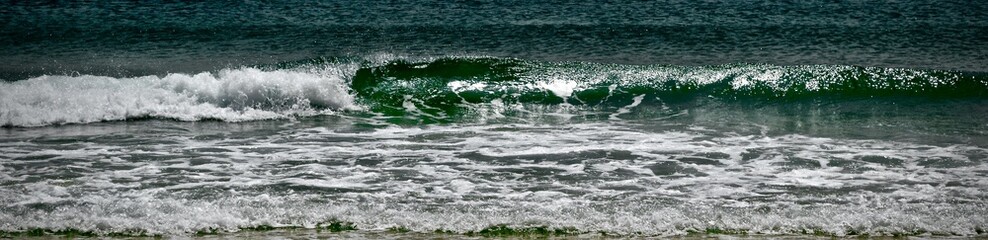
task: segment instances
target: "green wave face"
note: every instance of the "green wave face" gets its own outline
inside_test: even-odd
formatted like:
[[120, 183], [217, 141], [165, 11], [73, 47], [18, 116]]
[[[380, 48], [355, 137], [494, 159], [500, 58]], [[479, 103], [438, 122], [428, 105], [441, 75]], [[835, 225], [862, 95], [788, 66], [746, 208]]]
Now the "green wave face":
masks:
[[453, 119], [493, 108], [522, 109], [541, 109], [565, 106], [582, 110], [593, 110], [619, 108], [630, 104], [645, 106], [682, 102], [693, 102], [701, 99], [726, 103], [737, 102], [788, 102], [826, 99], [831, 100], [901, 98], [948, 99], [981, 99], [988, 96], [988, 77], [982, 74], [952, 72], [948, 71], [875, 68], [848, 66], [784, 66], [737, 64], [713, 66], [647, 66], [583, 63], [552, 63], [496, 58], [443, 58], [425, 62], [393, 61], [384, 65], [359, 69], [352, 78], [352, 89], [374, 112], [389, 116], [418, 115], [434, 120]]

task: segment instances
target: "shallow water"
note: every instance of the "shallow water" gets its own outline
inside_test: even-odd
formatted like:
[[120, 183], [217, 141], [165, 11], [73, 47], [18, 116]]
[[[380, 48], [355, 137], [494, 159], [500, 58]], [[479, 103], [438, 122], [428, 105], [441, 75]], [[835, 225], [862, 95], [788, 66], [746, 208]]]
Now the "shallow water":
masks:
[[813, 228], [840, 235], [850, 231], [891, 234], [924, 231], [946, 234], [972, 234], [984, 225], [985, 160], [988, 154], [983, 142], [946, 144], [904, 140], [824, 137], [792, 133], [775, 134], [759, 124], [732, 128], [756, 133], [718, 129], [716, 125], [620, 121], [558, 124], [442, 124], [426, 126], [375, 126], [352, 119], [329, 116], [298, 120], [241, 123], [149, 121], [101, 123], [50, 128], [6, 129], [3, 135], [4, 218], [8, 228], [80, 229], [111, 232], [139, 229], [152, 233], [172, 234], [210, 229], [232, 230], [258, 225], [311, 227], [328, 220], [353, 222], [361, 229], [383, 229], [400, 226], [415, 231], [450, 230], [460, 232], [474, 231], [498, 224], [545, 226], [616, 233], [682, 234], [692, 229], [740, 229], [760, 233], [791, 233]]

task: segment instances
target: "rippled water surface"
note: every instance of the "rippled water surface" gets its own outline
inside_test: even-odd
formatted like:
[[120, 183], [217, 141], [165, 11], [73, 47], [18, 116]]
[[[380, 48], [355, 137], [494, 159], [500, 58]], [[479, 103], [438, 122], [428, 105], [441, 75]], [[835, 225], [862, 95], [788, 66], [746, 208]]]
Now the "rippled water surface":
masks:
[[841, 1], [713, 1], [573, 2], [485, 1], [185, 2], [0, 2], [0, 141], [0, 238], [32, 235], [117, 236], [299, 237], [396, 238], [523, 236], [601, 237], [606, 236], [777, 237], [858, 236], [985, 237], [988, 225], [988, 3], [948, 0], [881, 2]]

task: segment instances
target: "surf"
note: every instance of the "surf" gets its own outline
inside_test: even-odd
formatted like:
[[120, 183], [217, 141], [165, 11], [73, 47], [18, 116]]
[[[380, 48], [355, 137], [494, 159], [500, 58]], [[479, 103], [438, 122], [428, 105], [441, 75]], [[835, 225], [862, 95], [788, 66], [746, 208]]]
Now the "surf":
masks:
[[172, 73], [162, 77], [152, 76], [121, 78], [88, 75], [72, 76], [61, 75], [36, 77], [20, 81], [0, 83], [0, 126], [30, 127], [52, 125], [73, 124], [153, 118], [186, 121], [217, 120], [231, 122], [292, 118], [300, 116], [312, 116], [343, 109], [356, 108], [344, 80], [338, 73], [294, 70], [263, 70], [256, 68], [246, 67], [193, 74]]
[[168, 119], [182, 121], [216, 120], [230, 122], [299, 118], [340, 113], [389, 119], [393, 122], [447, 123], [467, 121], [494, 116], [536, 118], [548, 115], [565, 116], [589, 116], [593, 119], [614, 119], [614, 113], [629, 114], [631, 104], [638, 108], [664, 110], [675, 104], [686, 104], [685, 109], [718, 104], [779, 104], [824, 101], [832, 102], [908, 100], [957, 101], [982, 101], [988, 98], [988, 77], [985, 73], [834, 65], [783, 66], [741, 63], [709, 66], [629, 65], [582, 62], [554, 62], [478, 56], [454, 56], [423, 58], [369, 56], [361, 58], [318, 58], [189, 74], [173, 73], [162, 76], [117, 77], [86, 75], [47, 75], [16, 81], [0, 83], [0, 126], [25, 127], [146, 119]]

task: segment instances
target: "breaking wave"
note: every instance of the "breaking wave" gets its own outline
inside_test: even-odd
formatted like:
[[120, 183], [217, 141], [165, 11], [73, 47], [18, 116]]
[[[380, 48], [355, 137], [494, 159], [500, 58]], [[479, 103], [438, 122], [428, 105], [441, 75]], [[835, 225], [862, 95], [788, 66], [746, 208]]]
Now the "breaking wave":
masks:
[[827, 99], [834, 102], [862, 99], [912, 98], [961, 100], [968, 99], [984, 100], [988, 95], [988, 76], [981, 73], [829, 65], [807, 66], [783, 66], [748, 64], [705, 66], [629, 65], [570, 62], [543, 62], [491, 57], [448, 57], [414, 60], [393, 57], [384, 59], [312, 59], [283, 63], [266, 67], [247, 67], [194, 74], [173, 73], [162, 77], [152, 76], [125, 78], [86, 75], [78, 76], [42, 76], [20, 81], [0, 83], [0, 126], [37, 126], [153, 118], [171, 119], [183, 121], [216, 120], [232, 122], [320, 115], [348, 109], [362, 109], [376, 116], [412, 118], [432, 122], [453, 122], [481, 114], [510, 115], [520, 112], [550, 113], [564, 106], [579, 114], [593, 111], [626, 112], [629, 105], [645, 107], [702, 99], [728, 103], [757, 101], [770, 103]]
[[291, 118], [297, 116], [310, 116], [354, 107], [353, 98], [340, 71], [263, 70], [256, 68], [223, 69], [215, 73], [205, 72], [192, 75], [176, 73], [162, 77], [152, 76], [125, 78], [86, 75], [78, 76], [43, 76], [15, 82], [0, 83], [0, 126], [38, 126], [150, 118], [174, 119], [183, 121], [218, 120], [234, 122], [254, 120]]

